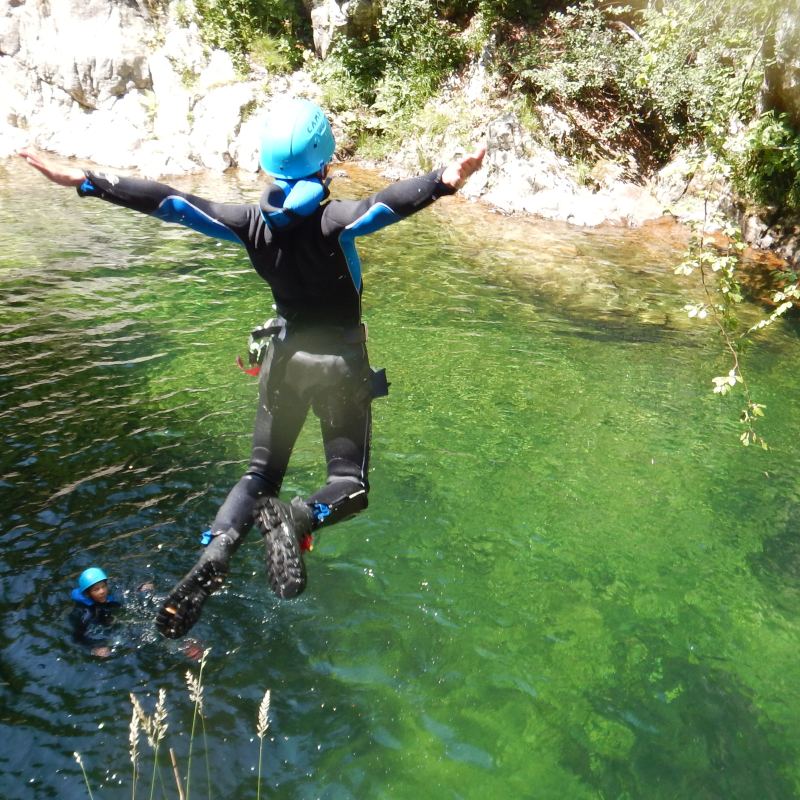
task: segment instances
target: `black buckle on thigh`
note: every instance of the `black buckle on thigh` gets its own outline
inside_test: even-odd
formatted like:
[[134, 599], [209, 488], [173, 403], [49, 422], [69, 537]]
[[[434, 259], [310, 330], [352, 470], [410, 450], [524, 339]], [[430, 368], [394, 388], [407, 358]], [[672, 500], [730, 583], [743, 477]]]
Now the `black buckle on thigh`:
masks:
[[372, 391], [372, 399], [388, 396], [390, 384], [387, 380], [385, 368], [377, 369], [370, 367], [372, 371], [371, 377]]

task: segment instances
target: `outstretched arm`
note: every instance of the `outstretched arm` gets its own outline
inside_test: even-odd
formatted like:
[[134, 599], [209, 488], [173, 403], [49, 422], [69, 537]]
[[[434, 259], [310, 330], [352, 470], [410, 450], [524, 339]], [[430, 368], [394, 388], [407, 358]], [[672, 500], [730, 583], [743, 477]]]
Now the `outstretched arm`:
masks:
[[95, 171], [59, 166], [27, 148], [15, 152], [55, 184], [77, 188], [80, 196], [92, 196], [166, 221], [183, 225], [211, 237], [246, 244], [251, 234], [253, 217], [259, 211], [251, 204], [218, 204], [174, 189], [158, 182], [112, 175], [103, 171]]
[[426, 207], [442, 196], [453, 194], [464, 185], [469, 176], [480, 169], [485, 153], [485, 147], [481, 146], [473, 153], [453, 162], [448, 166], [422, 176], [398, 182], [370, 197], [359, 201], [335, 201], [326, 208], [323, 224], [323, 232], [328, 236], [339, 237], [345, 235], [349, 238], [366, 235], [407, 217]]

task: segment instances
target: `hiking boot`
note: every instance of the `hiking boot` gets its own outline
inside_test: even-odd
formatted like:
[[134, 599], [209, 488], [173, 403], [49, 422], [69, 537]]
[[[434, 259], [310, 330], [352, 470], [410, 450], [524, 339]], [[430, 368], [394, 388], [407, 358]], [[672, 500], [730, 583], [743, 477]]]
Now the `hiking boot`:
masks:
[[284, 599], [296, 597], [304, 591], [306, 584], [306, 572], [302, 552], [309, 547], [313, 517], [311, 509], [301, 498], [295, 497], [289, 505], [275, 498], [268, 498], [256, 514], [256, 523], [265, 540], [265, 568], [271, 589], [275, 594]]
[[214, 535], [195, 566], [174, 588], [158, 611], [155, 622], [157, 630], [166, 638], [175, 639], [182, 637], [191, 629], [200, 617], [204, 603], [209, 596], [221, 587], [227, 575], [230, 558], [242, 542], [243, 536], [231, 529], [227, 532]]

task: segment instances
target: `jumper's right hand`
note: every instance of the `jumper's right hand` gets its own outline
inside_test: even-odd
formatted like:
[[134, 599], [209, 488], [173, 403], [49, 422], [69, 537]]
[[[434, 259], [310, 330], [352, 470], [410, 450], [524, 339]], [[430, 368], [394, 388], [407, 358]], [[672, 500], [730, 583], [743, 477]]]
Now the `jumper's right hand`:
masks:
[[480, 145], [474, 152], [461, 158], [457, 161], [453, 162], [446, 167], [441, 178], [442, 183], [456, 190], [462, 188], [468, 178], [481, 168], [486, 151], [485, 145]]
[[51, 181], [59, 185], [71, 187], [79, 187], [86, 178], [83, 170], [58, 165], [44, 158], [29, 148], [20, 148], [14, 152]]
[[111, 653], [111, 649], [105, 645], [100, 647], [96, 647], [92, 649], [91, 654], [98, 657], [106, 658], [110, 657]]

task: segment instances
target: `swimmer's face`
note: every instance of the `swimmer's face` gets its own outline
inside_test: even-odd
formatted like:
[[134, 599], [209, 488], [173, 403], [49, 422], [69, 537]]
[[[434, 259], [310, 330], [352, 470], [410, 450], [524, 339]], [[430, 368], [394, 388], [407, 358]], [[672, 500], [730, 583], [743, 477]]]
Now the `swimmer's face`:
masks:
[[92, 601], [102, 604], [106, 601], [108, 594], [107, 581], [103, 580], [89, 587], [85, 592]]

